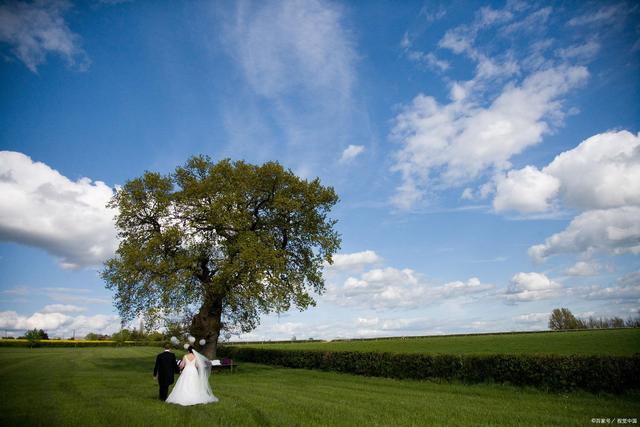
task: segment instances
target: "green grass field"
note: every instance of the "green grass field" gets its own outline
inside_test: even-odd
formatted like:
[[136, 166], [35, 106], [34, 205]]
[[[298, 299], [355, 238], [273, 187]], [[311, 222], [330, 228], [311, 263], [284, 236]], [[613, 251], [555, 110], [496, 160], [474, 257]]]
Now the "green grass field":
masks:
[[512, 426], [591, 425], [591, 418], [630, 417], [640, 418], [640, 393], [630, 393], [618, 396], [583, 393], [556, 394], [530, 389], [487, 384], [469, 385], [370, 378], [327, 372], [279, 368], [247, 364], [243, 365], [234, 373], [215, 374], [211, 379], [214, 392], [220, 399], [219, 403], [190, 407], [181, 407], [156, 401], [157, 385], [152, 376], [153, 362], [159, 349], [147, 347], [122, 348], [0, 348], [0, 426], [209, 426], [262, 425], [269, 426], [324, 425], [374, 426], [427, 425], [474, 426], [507, 425]]
[[383, 352], [418, 353], [488, 354], [495, 353], [531, 353], [570, 354], [591, 354], [630, 355], [640, 352], [640, 327], [631, 329], [593, 330], [574, 332], [555, 332], [516, 334], [496, 334], [415, 338], [349, 341], [248, 344], [240, 344], [253, 347], [281, 349]]

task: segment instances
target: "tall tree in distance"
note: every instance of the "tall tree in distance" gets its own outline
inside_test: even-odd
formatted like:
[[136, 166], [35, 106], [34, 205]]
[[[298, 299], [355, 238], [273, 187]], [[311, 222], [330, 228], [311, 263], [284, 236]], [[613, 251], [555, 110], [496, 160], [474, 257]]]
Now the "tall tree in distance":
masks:
[[583, 328], [582, 322], [574, 316], [568, 308], [555, 308], [552, 312], [549, 318], [549, 323], [548, 325], [549, 329], [554, 330], [579, 329]]
[[332, 256], [340, 247], [340, 236], [334, 229], [336, 222], [327, 216], [339, 199], [332, 187], [323, 187], [318, 179], [310, 181], [301, 179], [274, 161], [258, 166], [239, 161], [223, 160], [214, 164], [207, 156], [196, 156], [169, 175], [147, 172], [141, 177], [129, 181], [117, 191], [109, 205], [117, 210], [116, 221], [120, 242], [115, 256], [107, 261], [100, 275], [115, 292], [115, 304], [124, 322], [141, 315], [152, 325], [168, 315], [186, 317], [191, 334], [207, 341], [204, 351], [209, 358], [215, 357], [220, 331], [247, 332], [255, 328], [262, 313], [283, 312], [294, 306], [302, 310], [315, 303], [309, 292], [323, 293], [324, 287], [322, 272], [323, 261], [332, 262]]

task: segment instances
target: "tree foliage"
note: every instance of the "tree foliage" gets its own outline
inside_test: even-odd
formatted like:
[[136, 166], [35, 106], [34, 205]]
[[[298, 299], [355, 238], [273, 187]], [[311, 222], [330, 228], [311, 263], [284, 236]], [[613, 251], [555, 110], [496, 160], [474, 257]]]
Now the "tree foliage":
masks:
[[108, 260], [102, 273], [109, 289], [115, 290], [115, 304], [125, 322], [142, 314], [149, 324], [170, 316], [185, 317], [190, 320], [189, 330], [192, 334], [209, 342], [207, 353], [211, 356], [215, 351], [220, 331], [247, 332], [256, 327], [261, 313], [283, 312], [294, 306], [302, 310], [315, 303], [309, 291], [320, 293], [324, 290], [322, 262], [330, 262], [341, 241], [328, 214], [339, 198], [331, 187], [323, 187], [317, 179], [310, 181], [301, 179], [274, 161], [259, 166], [226, 160], [214, 164], [207, 156], [192, 157], [171, 175], [149, 172], [126, 183], [114, 196], [109, 206], [117, 209], [116, 224], [121, 240], [115, 257]]
[[582, 318], [576, 318], [568, 308], [557, 308], [552, 311], [549, 320], [549, 329], [554, 330], [581, 329], [598, 329], [611, 328], [636, 327], [640, 327], [640, 318], [630, 318], [626, 321], [619, 317], [615, 316], [611, 318], [595, 318], [592, 316], [586, 319]]
[[549, 320], [549, 329], [554, 330], [579, 329], [579, 325], [578, 321], [568, 308], [557, 308], [552, 311]]
[[40, 329], [34, 328], [34, 329], [26, 331], [24, 337], [25, 339], [32, 340], [48, 340], [49, 338], [48, 334], [42, 329]]
[[24, 336], [29, 342], [30, 347], [37, 346], [41, 340], [48, 340], [49, 338], [47, 333], [42, 329], [38, 329], [34, 328], [34, 329], [26, 331], [25, 336]]

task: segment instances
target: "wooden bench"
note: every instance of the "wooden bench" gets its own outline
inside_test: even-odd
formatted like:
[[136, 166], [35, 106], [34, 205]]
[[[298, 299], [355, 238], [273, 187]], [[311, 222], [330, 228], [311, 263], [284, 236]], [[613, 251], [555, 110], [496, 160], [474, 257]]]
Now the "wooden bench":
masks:
[[[216, 360], [212, 361], [212, 366], [211, 364], [212, 371], [215, 370], [229, 369], [231, 373], [233, 373], [233, 369], [239, 365], [235, 364], [234, 364], [233, 360], [228, 358], [223, 358], [222, 361], [218, 360]], [[219, 363], [214, 363], [217, 362]]]

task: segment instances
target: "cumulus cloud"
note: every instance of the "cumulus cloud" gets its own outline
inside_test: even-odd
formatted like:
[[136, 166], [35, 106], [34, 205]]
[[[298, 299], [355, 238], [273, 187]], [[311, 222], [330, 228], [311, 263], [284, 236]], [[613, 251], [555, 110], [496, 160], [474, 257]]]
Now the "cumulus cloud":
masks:
[[548, 166], [544, 168], [543, 172], [556, 178], [561, 182], [560, 192], [565, 205], [581, 209], [591, 209], [612, 208], [633, 205], [640, 205], [640, 134], [635, 135], [627, 131], [601, 133], [591, 137], [579, 144], [576, 148], [559, 154]]
[[81, 337], [91, 332], [110, 334], [120, 329], [120, 320], [118, 316], [114, 315], [103, 315], [101, 314], [90, 316], [79, 315], [74, 317], [60, 312], [36, 312], [29, 316], [20, 315], [14, 311], [5, 311], [0, 313], [0, 329], [4, 329], [21, 333], [26, 330], [33, 329], [43, 329], [52, 337], [65, 337], [70, 336], [75, 329], [76, 336]]
[[582, 261], [578, 261], [572, 266], [566, 269], [565, 273], [571, 276], [593, 276], [598, 274], [600, 270], [599, 264], [592, 262]]
[[613, 300], [621, 302], [629, 302], [640, 303], [640, 271], [636, 271], [628, 273], [616, 280], [617, 281], [609, 286], [594, 286], [574, 289], [574, 293], [588, 300]]
[[343, 152], [341, 156], [340, 161], [342, 163], [349, 163], [364, 151], [364, 146], [360, 145], [349, 145]]
[[435, 292], [442, 298], [451, 298], [460, 297], [483, 292], [488, 291], [494, 288], [494, 285], [488, 284], [483, 284], [477, 277], [473, 277], [465, 282], [459, 281], [450, 282], [435, 288]]
[[338, 337], [354, 337], [354, 332], [351, 324], [347, 325], [343, 323], [324, 323], [312, 322], [312, 324], [301, 322], [279, 322], [274, 324], [264, 323], [254, 330], [249, 333], [240, 335], [240, 341], [260, 341], [281, 340], [289, 340], [295, 336], [297, 340], [303, 340], [311, 338], [318, 339], [332, 339]]
[[521, 324], [527, 324], [547, 322], [550, 316], [550, 313], [527, 313], [529, 314], [524, 314], [513, 317], [514, 322]]
[[[640, 162], [640, 134], [633, 134], [627, 131], [611, 131], [595, 135], [583, 141], [579, 145], [556, 156], [553, 161], [540, 170], [531, 165], [496, 177], [493, 205], [497, 212], [510, 210], [528, 213], [551, 211], [557, 206], [584, 211], [573, 219], [566, 229], [547, 238], [544, 243], [532, 246], [529, 250], [529, 255], [537, 261], [542, 261], [550, 256], [558, 254], [590, 254], [598, 251], [610, 254], [640, 253]], [[592, 275], [586, 265], [579, 263], [566, 273], [573, 275]], [[472, 195], [470, 191], [464, 194]]]
[[92, 182], [88, 177], [72, 181], [44, 163], [32, 161], [28, 156], [18, 152], [2, 151], [0, 155], [0, 239], [41, 248], [58, 258], [63, 268], [77, 268], [99, 264], [114, 253], [117, 246], [117, 238], [113, 220], [114, 212], [105, 206], [112, 196], [114, 190], [101, 181]]
[[371, 318], [358, 318], [355, 326], [366, 329], [360, 329], [361, 332], [364, 331], [379, 333], [378, 332], [402, 332], [413, 332], [424, 331], [433, 327], [434, 325], [434, 320], [429, 318], [397, 318], [381, 319], [377, 317]]
[[496, 195], [493, 203], [496, 211], [515, 210], [526, 213], [548, 211], [552, 205], [551, 201], [557, 196], [565, 206], [582, 210], [614, 208], [632, 205], [640, 206], [640, 136], [626, 131], [600, 133], [587, 139], [574, 148], [557, 155], [552, 162], [541, 170], [531, 166], [516, 170], [512, 170], [496, 179]]
[[587, 211], [574, 218], [566, 229], [547, 238], [544, 243], [530, 247], [528, 252], [533, 259], [540, 262], [553, 255], [562, 254], [579, 254], [584, 253], [589, 254], [599, 252], [617, 255], [628, 253], [640, 255], [640, 207], [634, 206], [609, 209]]
[[557, 195], [560, 185], [559, 179], [543, 173], [531, 165], [519, 170], [511, 170], [505, 175], [499, 175], [496, 179], [496, 195], [493, 201], [493, 207], [498, 212], [512, 210], [516, 210], [522, 212], [538, 212], [550, 209], [550, 201]]
[[[585, 83], [589, 75], [587, 68], [581, 65], [594, 58], [602, 45], [596, 34], [580, 34], [561, 40], [546, 38], [545, 31], [554, 12], [552, 6], [539, 8], [519, 2], [507, 2], [504, 8], [481, 7], [475, 14], [472, 22], [449, 29], [438, 42], [438, 47], [463, 56], [475, 63], [475, 73], [470, 80], [458, 81], [453, 77], [448, 78], [450, 102], [437, 101], [434, 96], [419, 94], [397, 114], [390, 138], [399, 144], [391, 170], [400, 174], [400, 182], [391, 201], [396, 207], [405, 210], [418, 206], [443, 190], [470, 184], [485, 187], [481, 181], [493, 176], [501, 183], [494, 208], [499, 211], [518, 210], [529, 213], [554, 208], [552, 200], [558, 196], [558, 183], [553, 175], [528, 165], [524, 170], [509, 172], [514, 157], [540, 142], [563, 124], [564, 117], [571, 112], [564, 104], [570, 93]], [[415, 50], [415, 41], [406, 33], [400, 46], [414, 59], [437, 58], [434, 52], [425, 53]], [[615, 8], [603, 8], [594, 21], [610, 18]], [[473, 189], [464, 189], [463, 198], [470, 200], [480, 198]], [[536, 184], [523, 193], [517, 190], [528, 184]], [[496, 49], [495, 37], [500, 39], [501, 50]], [[520, 42], [525, 42], [531, 48], [521, 49]], [[562, 44], [569, 39], [571, 44]]]
[[374, 264], [382, 262], [382, 258], [372, 250], [366, 250], [366, 251], [344, 254], [337, 254], [333, 256], [333, 265], [326, 264], [324, 268], [329, 268], [339, 270], [360, 269], [367, 265]]
[[551, 298], [558, 296], [562, 287], [560, 284], [548, 278], [545, 274], [534, 272], [527, 273], [521, 272], [513, 276], [505, 294], [505, 297], [508, 302], [519, 302], [532, 301]]
[[461, 185], [476, 179], [488, 171], [500, 171], [508, 168], [511, 157], [542, 141], [543, 135], [551, 130], [551, 122], [562, 117], [561, 97], [586, 80], [588, 73], [584, 67], [557, 67], [533, 73], [519, 85], [507, 85], [497, 98], [487, 107], [478, 107], [476, 103], [463, 99], [442, 106], [432, 96], [418, 95], [396, 118], [391, 137], [403, 146], [396, 154], [393, 169], [401, 174], [402, 182], [393, 200], [396, 206], [407, 210], [423, 199], [428, 185], [449, 187]]
[[341, 287], [331, 287], [330, 292], [330, 299], [340, 305], [369, 307], [379, 309], [414, 308], [434, 303], [441, 300], [457, 298], [466, 298], [479, 295], [493, 289], [494, 285], [482, 283], [478, 278], [473, 277], [466, 281], [455, 281], [439, 285], [431, 284], [415, 271], [410, 269], [398, 269], [391, 267], [373, 269], [363, 273], [358, 277], [348, 277]]
[[0, 42], [10, 46], [12, 54], [29, 68], [33, 73], [37, 72], [38, 66], [44, 63], [48, 54], [55, 54], [64, 59], [70, 66], [74, 66], [81, 70], [88, 68], [90, 60], [80, 45], [80, 37], [69, 29], [65, 21], [64, 16], [71, 6], [70, 2], [62, 0], [39, 0], [34, 2], [12, 1], [0, 5]]
[[55, 330], [71, 321], [71, 317], [68, 316], [61, 313], [41, 313], [37, 312], [30, 316], [20, 316], [14, 311], [7, 311], [3, 312], [0, 312], [0, 328], [4, 329], [19, 330], [24, 330], [36, 328], [47, 330]]

